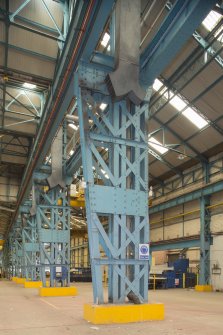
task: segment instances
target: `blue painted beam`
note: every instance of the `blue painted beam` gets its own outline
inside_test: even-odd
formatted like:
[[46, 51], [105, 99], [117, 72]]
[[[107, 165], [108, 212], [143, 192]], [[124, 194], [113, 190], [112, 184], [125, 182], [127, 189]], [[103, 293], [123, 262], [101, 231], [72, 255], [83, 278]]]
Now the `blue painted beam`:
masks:
[[[92, 47], [92, 42], [90, 37], [92, 28], [95, 36], [99, 36], [109, 16], [111, 10], [111, 6], [114, 1], [106, 2], [107, 6], [107, 13], [104, 6], [105, 1], [101, 1], [91, 0], [92, 1], [77, 2], [77, 5], [81, 7], [77, 17], [73, 17], [70, 25], [69, 30], [60, 60], [60, 63], [55, 76], [53, 85], [44, 109], [43, 115], [35, 141], [24, 175], [18, 197], [17, 209], [10, 225], [7, 234], [11, 227], [11, 226], [17, 215], [19, 206], [29, 193], [31, 186], [33, 173], [42, 163], [45, 156], [50, 148], [53, 139], [64, 117], [72, 96], [74, 96], [73, 81], [73, 75], [81, 58], [85, 51]], [[103, 6], [103, 16], [98, 16], [99, 11], [101, 6]], [[97, 22], [97, 31], [94, 25], [95, 19]]]
[[153, 214], [181, 204], [195, 200], [199, 199], [203, 196], [207, 196], [218, 192], [223, 191], [223, 181], [220, 181], [213, 184], [205, 186], [202, 188], [178, 197], [152, 207], [150, 207], [149, 212], [149, 214]]
[[140, 60], [141, 64], [140, 81], [142, 86], [146, 88], [153, 84], [154, 79], [162, 72], [175, 56], [194, 32], [197, 27], [203, 20], [216, 3], [216, 0], [178, 0], [173, 7], [162, 24], [152, 41], [142, 54]]
[[163, 243], [159, 242], [156, 244], [155, 242], [151, 243], [150, 247], [150, 251], [152, 252], [157, 251], [167, 250], [178, 249], [189, 248], [200, 247], [200, 240], [198, 239], [193, 239], [191, 240], [178, 241], [169, 243]]

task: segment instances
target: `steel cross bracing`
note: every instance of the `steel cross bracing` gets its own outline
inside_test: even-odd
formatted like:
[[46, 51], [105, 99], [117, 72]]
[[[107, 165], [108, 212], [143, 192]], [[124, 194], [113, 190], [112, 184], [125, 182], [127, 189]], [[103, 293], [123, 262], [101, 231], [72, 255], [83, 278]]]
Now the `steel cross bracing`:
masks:
[[35, 281], [40, 279], [40, 256], [38, 240], [37, 226], [36, 221], [36, 217], [31, 215], [23, 214], [23, 217], [22, 217], [24, 225], [22, 231], [22, 244], [23, 248], [24, 266], [24, 277], [28, 280]]
[[[66, 103], [62, 104], [57, 101], [65, 101], [69, 93], [64, 94], [64, 86], [68, 92], [69, 85], [64, 85], [64, 81], [69, 84], [70, 79], [65, 68], [74, 69], [76, 62], [72, 56], [72, 62], [64, 68], [65, 62], [63, 58], [68, 59], [67, 54], [68, 50], [70, 47], [70, 42], [74, 35], [82, 38], [84, 35], [82, 28], [78, 34], [75, 28], [78, 22], [76, 17], [70, 25], [70, 32], [67, 39], [68, 41], [67, 45], [64, 51], [64, 55], [55, 77], [55, 85], [53, 85], [52, 94], [49, 98], [54, 97], [46, 103], [46, 111], [43, 115], [47, 116], [43, 118], [36, 139], [24, 177], [23, 187], [19, 195], [19, 203], [21, 203], [23, 199], [27, 194], [31, 185], [30, 181], [31, 175], [36, 166], [40, 164], [40, 160], [42, 160], [48, 149], [49, 138], [51, 139], [55, 134], [55, 130], [62, 118], [63, 113], [56, 113], [55, 110], [60, 110], [62, 106], [65, 107]], [[103, 2], [99, 7], [99, 4], [93, 6], [92, 3], [88, 6], [94, 15], [100, 14], [100, 18], [97, 16], [97, 24], [92, 27], [91, 29], [87, 28], [89, 33], [91, 43], [86, 39], [86, 46], [82, 42], [80, 43], [84, 58], [89, 59], [96, 44], [97, 44], [99, 33], [101, 31], [104, 24], [112, 7], [112, 1], [108, 3]], [[197, 1], [195, 7], [197, 12], [199, 12], [195, 19], [193, 15], [194, 10], [187, 1], [186, 8], [183, 3], [179, 1], [179, 7], [183, 4], [184, 8], [181, 13], [177, 18], [174, 23], [176, 30], [179, 23], [182, 22], [180, 16], [183, 12], [188, 7], [187, 11], [188, 15], [183, 25], [185, 30], [183, 35], [184, 39], [181, 35], [181, 43], [176, 43], [178, 50], [183, 42], [190, 34], [193, 29], [193, 25], [198, 24], [210, 9], [212, 5], [212, 1], [208, 1], [208, 3], [204, 5], [201, 1]], [[168, 43], [165, 43], [165, 39], [159, 44], [159, 48], [155, 51], [159, 53], [159, 49], [171, 51], [173, 57], [176, 51], [171, 48]], [[58, 78], [63, 78], [62, 84], [59, 88], [63, 87], [63, 89], [59, 89], [59, 93], [58, 98], [54, 96], [57, 90]], [[142, 61], [145, 65], [149, 57], [149, 53], [146, 53], [146, 57], [142, 57]], [[80, 24], [83, 19], [82, 14], [86, 14], [86, 7], [84, 7], [83, 12], [80, 8], [81, 15]], [[69, 49], [70, 54], [77, 56], [77, 61], [79, 56], [75, 49], [73, 53]], [[48, 124], [43, 132], [42, 125]], [[89, 23], [93, 16], [88, 15]], [[162, 37], [163, 31], [159, 31], [159, 36]], [[193, 18], [191, 25], [191, 14]], [[173, 40], [174, 42], [174, 37], [170, 34]], [[65, 76], [60, 74], [65, 72]], [[50, 122], [49, 120], [55, 120], [54, 122]], [[153, 60], [155, 56], [153, 52]], [[143, 68], [141, 72], [145, 71]], [[72, 45], [76, 45], [74, 42]], [[163, 60], [167, 59], [163, 57]], [[162, 66], [164, 66], [163, 61]]]
[[[123, 303], [129, 292], [133, 292], [142, 302], [146, 302], [148, 298], [148, 261], [139, 260], [139, 243], [149, 243], [148, 209], [148, 138], [146, 125], [148, 116], [148, 101], [137, 107], [128, 100], [115, 102], [108, 96], [104, 96], [107, 91], [104, 84], [106, 73], [82, 65], [75, 77], [75, 93], [77, 101], [80, 129], [80, 135], [84, 176], [86, 184], [85, 195], [90, 252], [95, 303], [104, 303], [101, 266], [107, 264], [109, 271], [109, 280], [108, 287], [109, 301], [113, 303]], [[96, 184], [94, 179], [93, 168], [97, 170], [103, 179], [103, 185]], [[109, 105], [103, 113], [96, 105], [103, 101]], [[107, 158], [102, 157], [100, 148], [107, 148]], [[105, 251], [106, 258], [102, 259], [100, 255], [100, 247]], [[94, 127], [90, 127], [89, 119], [94, 121]]]
[[[50, 286], [53, 287], [58, 285], [59, 280], [62, 286], [68, 286], [69, 284], [70, 247], [70, 208], [69, 206], [66, 192], [59, 187], [55, 187], [47, 193], [39, 193], [37, 197], [36, 216], [38, 239], [40, 255], [40, 264], [41, 280], [46, 288], [47, 272], [50, 272]], [[61, 206], [57, 205], [60, 200]]]
[[200, 200], [200, 265], [199, 284], [201, 285], [205, 285], [210, 284], [210, 246], [212, 243], [210, 227], [211, 217], [210, 210], [207, 208], [210, 204], [210, 196], [203, 196]]

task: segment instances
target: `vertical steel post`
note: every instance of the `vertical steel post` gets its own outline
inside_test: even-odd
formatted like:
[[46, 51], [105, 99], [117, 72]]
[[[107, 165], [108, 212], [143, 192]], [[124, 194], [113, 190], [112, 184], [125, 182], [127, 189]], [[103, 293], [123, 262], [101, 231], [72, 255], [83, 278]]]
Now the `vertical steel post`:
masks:
[[[139, 259], [139, 245], [149, 241], [148, 209], [148, 137], [147, 130], [149, 93], [144, 102], [140, 106], [136, 106], [127, 98], [116, 103], [108, 94], [104, 95], [105, 89], [101, 86], [101, 93], [97, 89], [107, 75], [101, 71], [88, 68], [82, 64], [75, 76], [75, 94], [77, 101], [80, 131], [80, 138], [84, 178], [86, 183], [85, 194], [87, 220], [93, 284], [94, 298], [95, 303], [104, 303], [102, 276], [102, 270], [105, 265], [109, 267], [109, 280], [108, 285], [109, 303], [124, 303], [129, 293], [133, 294], [142, 302], [148, 302], [148, 261]], [[104, 111], [100, 110], [101, 103], [108, 104]], [[101, 181], [97, 182], [98, 178], [94, 178], [93, 168]], [[103, 249], [106, 256], [102, 259], [101, 254]]]
[[199, 284], [202, 285], [210, 284], [210, 246], [211, 242], [210, 225], [211, 218], [209, 209], [206, 207], [210, 205], [210, 196], [203, 196], [200, 200], [200, 240], [201, 244], [200, 251], [200, 267]]

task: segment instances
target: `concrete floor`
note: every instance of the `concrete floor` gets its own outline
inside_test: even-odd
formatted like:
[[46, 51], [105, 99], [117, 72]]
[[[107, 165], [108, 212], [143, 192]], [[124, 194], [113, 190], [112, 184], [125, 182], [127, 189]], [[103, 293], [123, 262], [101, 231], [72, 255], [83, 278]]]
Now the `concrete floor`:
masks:
[[92, 301], [92, 289], [90, 283], [76, 283], [79, 291], [79, 296], [73, 297], [54, 297], [42, 298], [37, 295], [37, 289], [25, 289], [20, 285], [7, 281], [0, 281], [0, 335], [77, 335], [88, 335], [97, 333], [103, 335], [152, 335], [156, 334], [169, 335], [223, 335], [223, 293], [199, 293], [192, 290], [183, 290], [179, 289], [152, 291], [149, 292], [150, 301], [163, 302], [165, 305], [165, 321], [154, 321], [141, 323], [104, 325], [95, 326], [82, 319], [83, 311], [82, 307], [84, 303]]

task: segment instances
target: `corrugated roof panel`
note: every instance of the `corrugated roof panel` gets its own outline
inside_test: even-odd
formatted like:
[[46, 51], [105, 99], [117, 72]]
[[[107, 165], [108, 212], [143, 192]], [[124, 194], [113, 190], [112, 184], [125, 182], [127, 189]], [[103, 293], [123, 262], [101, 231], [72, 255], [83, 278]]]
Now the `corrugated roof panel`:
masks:
[[177, 110], [172, 106], [169, 104], [164, 107], [157, 113], [154, 115], [163, 123], [165, 123], [166, 122], [175, 115], [177, 114]]
[[[184, 159], [180, 159], [178, 158], [183, 156], [179, 154], [181, 153], [179, 153], [171, 150], [169, 150], [165, 157], [165, 158], [170, 164], [174, 166], [179, 166], [183, 164], [181, 163], [184, 163], [190, 160], [191, 158], [186, 156], [185, 154]], [[184, 152], [183, 148], [181, 147], [175, 149], [178, 150], [181, 152]]]
[[180, 115], [168, 125], [171, 128], [169, 129], [173, 129], [182, 139], [186, 139], [198, 131], [198, 128], [184, 116], [182, 115]]
[[217, 85], [202, 98], [196, 105], [202, 113], [208, 117], [209, 119], [213, 121], [222, 115], [223, 97], [222, 91], [223, 83], [222, 81]]
[[19, 70], [23, 69], [26, 73], [30, 73], [30, 75], [34, 74], [48, 79], [52, 79], [55, 65], [52, 62], [48, 61], [44, 61], [37, 58], [27, 56], [15, 50], [10, 50], [9, 52], [8, 65], [9, 67], [14, 69]]
[[212, 62], [209, 66], [191, 81], [189, 82], [187, 86], [183, 89], [182, 94], [190, 101], [196, 98], [201, 93], [208, 88], [211, 84], [215, 82], [217, 78], [219, 78], [223, 73], [222, 69], [216, 64]]
[[167, 172], [168, 170], [169, 172], [169, 167], [159, 161], [156, 161], [155, 163], [150, 166], [149, 170], [153, 176], [158, 177], [163, 174]]
[[197, 46], [197, 42], [192, 38], [190, 38], [183, 48], [178, 53], [177, 55], [167, 67], [163, 72], [162, 75], [165, 79], [168, 79], [178, 68], [186, 59], [192, 52]]
[[188, 142], [191, 144], [201, 153], [202, 153], [218, 144], [222, 142], [223, 137], [222, 135], [217, 133], [216, 130], [215, 130], [210, 127], [200, 133]]
[[5, 60], [4, 54], [5, 50], [4, 46], [1, 46], [0, 44], [0, 65], [3, 66], [4, 64], [4, 58]]
[[57, 56], [58, 46], [57, 42], [51, 39], [46, 38], [42, 36], [26, 31], [17, 28], [13, 26], [11, 26], [9, 36], [9, 44], [25, 49], [33, 51], [40, 54], [45, 55], [52, 57], [56, 59]]
[[0, 22], [0, 41], [5, 41], [5, 26], [4, 22]]

